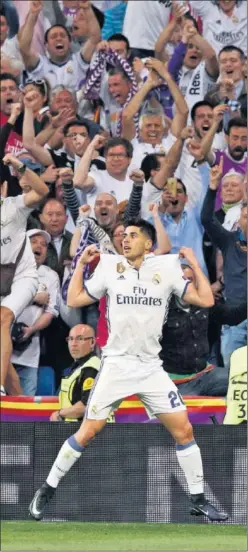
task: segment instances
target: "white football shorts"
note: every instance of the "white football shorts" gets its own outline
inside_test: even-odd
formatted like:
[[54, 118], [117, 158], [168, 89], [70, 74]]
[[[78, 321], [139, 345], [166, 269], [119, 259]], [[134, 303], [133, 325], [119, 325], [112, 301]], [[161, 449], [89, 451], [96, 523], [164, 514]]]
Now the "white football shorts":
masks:
[[101, 367], [90, 394], [87, 406], [86, 415], [86, 419], [99, 420], [107, 419], [110, 414], [113, 410], [118, 408], [123, 399], [132, 395], [138, 395], [145, 407], [150, 417], [165, 413], [171, 413], [186, 410], [186, 407], [180, 395], [176, 386], [167, 373], [163, 370], [160, 359], [145, 360], [135, 359], [128, 357], [106, 357], [102, 359]]

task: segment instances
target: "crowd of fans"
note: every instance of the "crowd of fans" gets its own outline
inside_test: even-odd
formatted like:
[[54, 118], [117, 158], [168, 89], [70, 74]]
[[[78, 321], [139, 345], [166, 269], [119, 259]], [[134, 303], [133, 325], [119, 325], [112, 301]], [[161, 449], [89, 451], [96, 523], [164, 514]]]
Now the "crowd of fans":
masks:
[[[197, 261], [210, 280], [216, 303], [211, 309], [189, 306], [172, 296], [161, 340], [163, 366], [185, 395], [225, 396], [227, 392], [230, 359], [233, 352], [247, 343], [246, 295], [247, 259], [247, 29], [246, 2], [241, 0], [198, 0], [183, 2], [176, 0], [100, 0], [2, 0], [0, 15], [1, 64], [0, 69], [1, 117], [0, 142], [1, 176], [1, 394], [36, 395], [39, 366], [52, 366], [58, 389], [67, 368], [78, 369], [78, 359], [86, 361], [88, 370], [82, 379], [78, 371], [78, 393], [69, 410], [54, 416], [53, 420], [83, 416], [88, 394], [98, 370], [98, 359], [108, 337], [105, 297], [99, 303], [83, 308], [70, 308], [67, 304], [67, 292], [70, 280], [82, 252], [87, 245], [97, 242], [101, 251], [110, 254], [121, 253], [125, 222], [131, 217], [142, 217], [153, 224], [157, 232], [157, 244], [153, 254], [177, 254], [182, 246], [192, 248], [192, 262], [183, 266], [186, 277], [197, 282], [193, 267]], [[96, 265], [91, 262], [84, 277], [89, 277]]]

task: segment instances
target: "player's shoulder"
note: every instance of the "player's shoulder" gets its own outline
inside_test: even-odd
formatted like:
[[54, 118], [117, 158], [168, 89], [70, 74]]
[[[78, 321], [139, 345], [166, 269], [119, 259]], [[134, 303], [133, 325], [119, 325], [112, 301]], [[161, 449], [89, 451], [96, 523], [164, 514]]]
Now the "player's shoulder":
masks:
[[111, 269], [119, 263], [124, 261], [125, 260], [124, 256], [117, 254], [101, 253], [100, 258], [101, 266]]
[[179, 258], [178, 254], [167, 254], [163, 255], [150, 255], [147, 257], [148, 265], [153, 266], [161, 266], [162, 268], [167, 267], [169, 268], [178, 263]]

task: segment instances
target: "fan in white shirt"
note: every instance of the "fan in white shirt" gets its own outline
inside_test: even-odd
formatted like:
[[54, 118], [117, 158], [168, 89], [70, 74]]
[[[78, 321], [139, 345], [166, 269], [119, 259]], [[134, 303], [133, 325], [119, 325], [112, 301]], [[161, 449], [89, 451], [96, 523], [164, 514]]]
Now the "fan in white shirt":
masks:
[[203, 19], [203, 36], [213, 47], [217, 54], [225, 46], [230, 45], [234, 45], [242, 49], [247, 56], [247, 2], [240, 0], [220, 0], [211, 2], [204, 0], [190, 0], [189, 2], [194, 11]]
[[[15, 197], [4, 197], [1, 201], [1, 261], [2, 265], [6, 265], [10, 263], [15, 263], [20, 252], [23, 246], [26, 235], [26, 229], [27, 219], [31, 211], [48, 192], [48, 188], [40, 178], [39, 176], [25, 166], [22, 162], [11, 154], [7, 154], [2, 161], [7, 165], [11, 165], [19, 176], [19, 183], [24, 192], [23, 195]], [[12, 345], [10, 335], [10, 328], [15, 318], [19, 316], [24, 309], [32, 300], [36, 292], [38, 284], [38, 277], [34, 258], [31, 249], [29, 241], [27, 239], [23, 254], [16, 267], [10, 293], [1, 298], [1, 392], [5, 393], [4, 386], [7, 375], [10, 370], [10, 359], [12, 351]], [[6, 190], [3, 195], [7, 195]]]
[[161, 2], [154, 0], [146, 0], [145, 2], [140, 0], [129, 0], [127, 4], [127, 8], [124, 21], [123, 33], [128, 39], [132, 48], [150, 50], [154, 50], [156, 41], [164, 27], [166, 26], [169, 21], [171, 10], [171, 0]]
[[27, 232], [27, 235], [30, 240], [32, 250], [37, 264], [39, 284], [38, 290], [31, 304], [25, 308], [21, 315], [17, 318], [17, 322], [22, 322], [28, 326], [24, 328], [23, 337], [24, 340], [32, 336], [31, 342], [24, 351], [13, 351], [11, 361], [19, 375], [22, 388], [25, 395], [35, 396], [37, 384], [40, 349], [39, 332], [43, 329], [49, 326], [53, 318], [58, 316], [59, 312], [60, 285], [59, 278], [56, 272], [43, 264], [47, 255], [47, 248], [51, 239], [48, 233], [39, 229], [32, 229]]
[[132, 188], [132, 182], [128, 175], [128, 169], [131, 162], [133, 151], [132, 145], [129, 141], [122, 138], [113, 138], [106, 143], [104, 152], [106, 160], [106, 170], [95, 170], [89, 172], [91, 162], [96, 149], [100, 149], [105, 144], [106, 140], [100, 135], [96, 135], [87, 148], [75, 172], [73, 182], [75, 187], [81, 189], [86, 195], [86, 203], [93, 207], [97, 196], [101, 192], [106, 192], [112, 194], [116, 199], [118, 203], [129, 198]]
[[15, 60], [16, 68], [18, 67], [20, 71], [24, 71], [24, 65], [22, 57], [20, 51], [18, 41], [16, 36], [9, 38], [8, 37], [9, 28], [6, 17], [1, 10], [0, 21], [0, 41], [1, 57], [4, 55], [12, 61]]
[[40, 12], [42, 8], [42, 2], [40, 0], [35, 2], [31, 1], [29, 12], [24, 25], [20, 32], [19, 42], [26, 69], [33, 78], [38, 79], [46, 77], [52, 88], [60, 84], [68, 86], [77, 91], [85, 80], [87, 70], [96, 46], [101, 37], [101, 31], [97, 20], [89, 2], [84, 3], [84, 12], [88, 25], [89, 37], [82, 47], [81, 51], [75, 54], [71, 54], [71, 37], [66, 27], [59, 25], [52, 26], [45, 34], [45, 44], [48, 52], [48, 56], [38, 55], [32, 49], [31, 44], [35, 26]]

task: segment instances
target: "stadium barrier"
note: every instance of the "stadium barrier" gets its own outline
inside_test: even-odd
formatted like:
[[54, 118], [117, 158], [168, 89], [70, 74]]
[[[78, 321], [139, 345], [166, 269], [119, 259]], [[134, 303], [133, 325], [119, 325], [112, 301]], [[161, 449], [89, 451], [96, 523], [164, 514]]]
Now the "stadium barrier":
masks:
[[[58, 397], [42, 397], [38, 396], [32, 397], [27, 397], [21, 396], [15, 397], [7, 396], [1, 397], [0, 408], [0, 420], [6, 422], [20, 422], [43, 421], [48, 421], [53, 411], [59, 410], [59, 401]], [[185, 403], [187, 407], [189, 417], [192, 424], [211, 424], [216, 423], [221, 424], [225, 415], [226, 409], [226, 401], [224, 397], [184, 396]], [[147, 423], [151, 422], [143, 405], [137, 396], [134, 395], [124, 400], [115, 412], [115, 423]], [[154, 419], [153, 423], [158, 420]]]
[[[196, 523], [208, 522], [200, 518], [192, 518], [189, 514], [189, 504], [187, 488], [183, 473], [177, 462], [173, 440], [161, 425], [137, 424], [110, 424], [96, 438], [61, 483], [46, 512], [45, 521], [127, 522]], [[28, 505], [36, 489], [43, 483], [62, 444], [78, 427], [78, 423], [65, 424], [55, 423], [24, 423], [6, 422], [1, 425], [1, 511], [3, 520], [24, 520], [28, 518]], [[247, 457], [246, 452], [246, 423], [238, 426], [217, 426], [199, 425], [194, 428], [196, 440], [201, 448], [204, 466], [206, 496], [219, 508], [229, 514], [228, 524], [246, 524]]]

